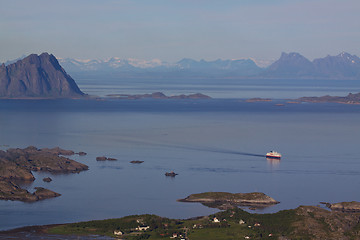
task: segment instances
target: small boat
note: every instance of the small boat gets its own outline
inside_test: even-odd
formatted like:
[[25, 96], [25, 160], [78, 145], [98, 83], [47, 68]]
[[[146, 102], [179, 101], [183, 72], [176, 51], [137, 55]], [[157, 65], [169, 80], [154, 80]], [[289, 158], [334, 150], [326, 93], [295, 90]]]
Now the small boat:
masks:
[[275, 151], [271, 151], [266, 154], [266, 158], [279, 159], [283, 156], [279, 153]]

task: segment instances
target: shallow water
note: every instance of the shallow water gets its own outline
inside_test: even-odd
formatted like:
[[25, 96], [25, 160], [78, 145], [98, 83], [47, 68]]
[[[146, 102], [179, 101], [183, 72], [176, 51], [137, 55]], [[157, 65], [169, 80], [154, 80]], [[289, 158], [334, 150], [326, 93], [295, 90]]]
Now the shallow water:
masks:
[[[35, 173], [36, 181], [26, 187], [31, 190], [36, 186], [41, 186], [63, 194], [57, 198], [31, 203], [0, 201], [0, 229], [9, 229], [21, 226], [73, 222], [78, 221], [121, 217], [126, 215], [150, 213], [173, 218], [185, 218], [209, 214], [217, 211], [195, 203], [183, 203], [175, 201], [194, 193], [210, 191], [247, 192], [261, 191], [282, 203], [258, 212], [275, 212], [282, 209], [294, 208], [300, 205], [316, 205], [320, 202], [360, 201], [360, 195], [354, 186], [360, 185], [360, 151], [357, 145], [360, 134], [360, 106], [336, 104], [288, 104], [276, 107], [275, 102], [248, 103], [235, 99], [213, 99], [209, 100], [141, 100], [129, 101], [37, 100], [32, 101], [16, 100], [0, 100], [0, 145], [23, 148], [32, 145], [42, 148], [59, 146], [69, 150], [88, 152], [87, 156], [74, 156], [76, 160], [89, 165], [89, 170], [78, 174], [56, 175], [45, 173]], [[280, 160], [267, 161], [263, 155], [270, 150], [280, 151], [284, 157]], [[118, 158], [116, 162], [97, 162], [95, 158], [102, 155]], [[164, 173], [173, 170], [180, 174], [174, 178], [165, 177]], [[41, 180], [49, 175], [54, 181], [46, 183]], [[143, 160], [143, 164], [130, 164], [130, 160]]]

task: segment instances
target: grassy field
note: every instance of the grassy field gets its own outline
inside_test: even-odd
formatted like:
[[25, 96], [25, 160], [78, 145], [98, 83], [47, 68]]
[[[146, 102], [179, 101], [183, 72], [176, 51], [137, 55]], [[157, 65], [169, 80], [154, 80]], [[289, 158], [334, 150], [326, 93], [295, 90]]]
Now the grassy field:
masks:
[[[135, 215], [117, 219], [113, 219], [75, 223], [57, 226], [48, 229], [48, 233], [55, 234], [86, 235], [92, 234], [116, 237], [113, 231], [121, 231], [123, 235], [119, 236], [122, 239], [131, 239], [135, 240], [140, 239], [184, 239], [199, 240], [205, 239], [209, 240], [246, 239], [278, 239], [282, 237], [289, 239], [360, 239], [359, 214], [349, 213], [336, 213], [317, 207], [300, 207], [296, 209], [280, 211], [273, 214], [252, 214], [237, 208], [202, 217], [196, 219], [180, 220], [164, 218], [154, 215]], [[145, 230], [140, 230], [139, 227], [145, 227]]]

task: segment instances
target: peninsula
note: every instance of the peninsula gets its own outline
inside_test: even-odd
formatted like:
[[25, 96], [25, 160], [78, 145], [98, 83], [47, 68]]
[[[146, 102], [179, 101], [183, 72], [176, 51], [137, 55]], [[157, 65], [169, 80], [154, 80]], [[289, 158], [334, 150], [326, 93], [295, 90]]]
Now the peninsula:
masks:
[[58, 148], [48, 149], [49, 148], [39, 149], [33, 146], [22, 149], [17, 148], [15, 149], [11, 148], [6, 151], [0, 150], [0, 200], [13, 200], [31, 202], [48, 198], [60, 196], [61, 195], [44, 188], [34, 188], [37, 190], [33, 193], [31, 193], [26, 190], [21, 188], [16, 182], [21, 181], [34, 181], [35, 177], [33, 176], [32, 171], [40, 171], [54, 173], [77, 173], [88, 169], [88, 166], [75, 161], [63, 156], [64, 155], [74, 155], [73, 151]]

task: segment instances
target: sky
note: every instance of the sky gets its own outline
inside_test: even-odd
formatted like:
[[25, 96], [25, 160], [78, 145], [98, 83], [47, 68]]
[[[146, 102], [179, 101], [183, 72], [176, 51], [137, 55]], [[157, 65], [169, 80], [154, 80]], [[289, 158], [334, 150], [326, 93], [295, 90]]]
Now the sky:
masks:
[[159, 59], [170, 62], [176, 62], [183, 58], [192, 58], [196, 60], [235, 59], [251, 58], [257, 60], [274, 60], [279, 58], [282, 52], [298, 52], [311, 60], [328, 55], [336, 55], [343, 51], [360, 56], [360, 0], [150, 0], [8, 0], [0, 0], [0, 62], [15, 59], [24, 55], [46, 52], [54, 54], [57, 58], [98, 59], [106, 59], [112, 57], [146, 59]]

